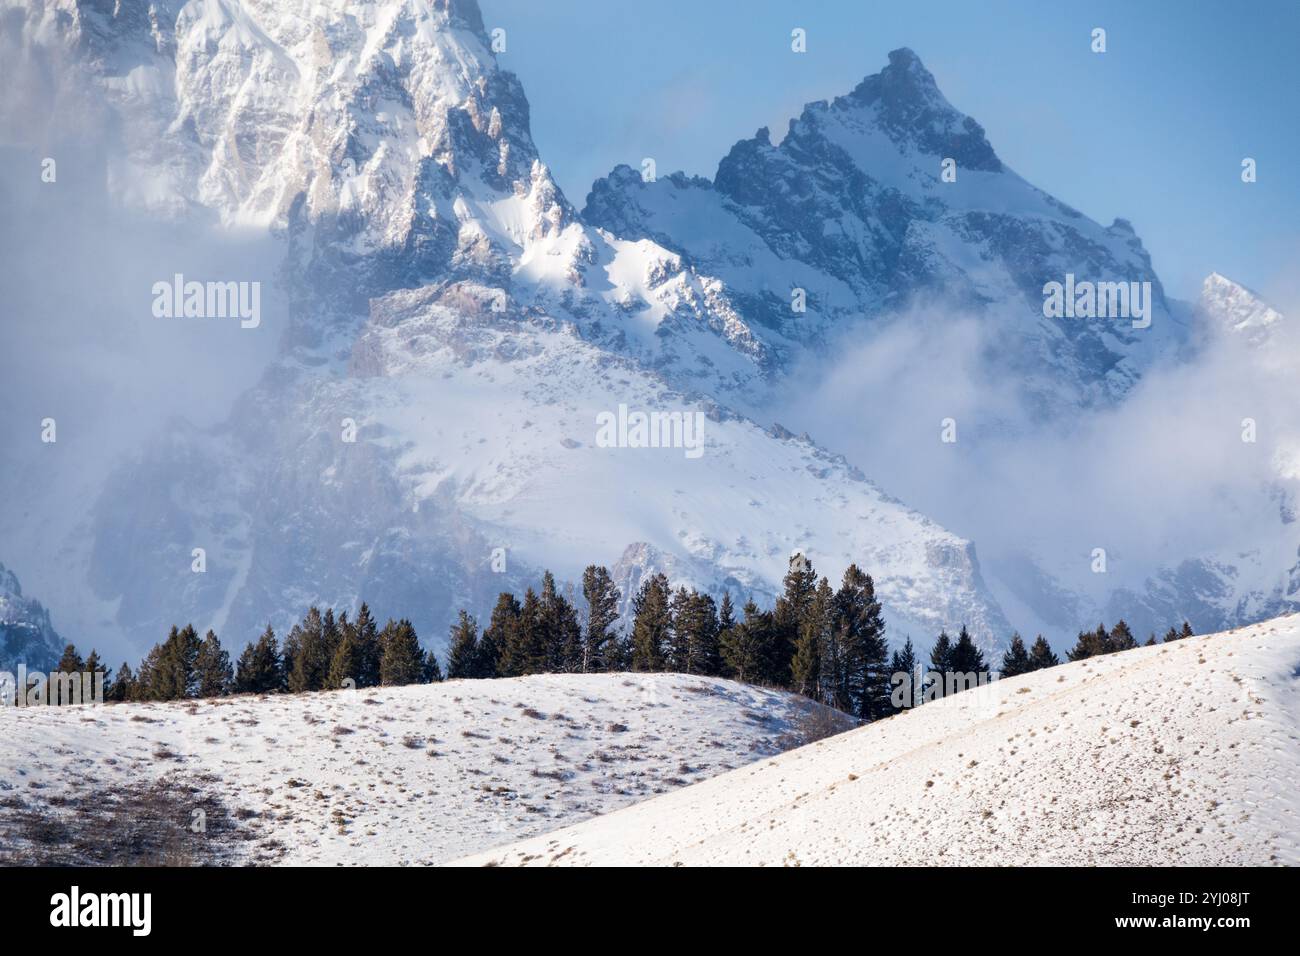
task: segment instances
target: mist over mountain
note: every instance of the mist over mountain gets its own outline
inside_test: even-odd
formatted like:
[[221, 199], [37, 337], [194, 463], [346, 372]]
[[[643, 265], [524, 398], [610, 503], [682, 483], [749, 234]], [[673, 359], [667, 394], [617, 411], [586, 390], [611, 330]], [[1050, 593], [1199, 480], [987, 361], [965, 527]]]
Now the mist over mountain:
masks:
[[[0, 552], [55, 610], [61, 632], [134, 656], [182, 620], [242, 645], [270, 621], [281, 629], [313, 603], [409, 616], [436, 647], [459, 607], [485, 614], [499, 590], [523, 589], [547, 567], [572, 586], [589, 562], [613, 566], [624, 594], [654, 570], [716, 594], [771, 601], [796, 547], [834, 581], [855, 560], [873, 575], [895, 639], [967, 627], [994, 651], [1016, 627], [1061, 640], [1102, 613], [1159, 629], [1185, 617], [1207, 630], [1295, 607], [1294, 472], [1280, 467], [1287, 368], [1258, 370], [1277, 350], [1255, 334], [1286, 335], [1280, 315], [1219, 276], [1199, 306], [1169, 300], [1132, 225], [1096, 223], [1016, 176], [973, 120], [953, 109], [916, 53], [903, 48], [847, 95], [809, 105], [779, 140], [766, 129], [735, 144], [711, 180], [619, 167], [593, 185], [582, 209], [563, 194], [533, 142], [523, 84], [498, 64], [478, 6], [469, 0], [363, 4], [316, 0], [114, 4], [62, 0], [7, 7], [0, 22], [0, 46], [18, 78], [3, 99], [5, 195], [18, 214], [0, 240], [25, 268], [5, 271], [5, 300], [19, 304], [3, 372], [20, 411], [1, 436], [18, 464], [4, 476]], [[264, 296], [256, 328], [228, 318], [165, 319], [150, 312], [155, 282], [260, 282]], [[1150, 285], [1149, 321], [1045, 317], [1043, 285], [1068, 277]], [[703, 420], [703, 449], [604, 447], [596, 422], [623, 407]], [[1240, 420], [1265, 423], [1244, 457]], [[39, 181], [44, 156], [60, 158], [57, 183]], [[58, 419], [58, 443], [38, 441], [45, 416]], [[1091, 572], [1094, 547], [1111, 555], [1106, 576]]]

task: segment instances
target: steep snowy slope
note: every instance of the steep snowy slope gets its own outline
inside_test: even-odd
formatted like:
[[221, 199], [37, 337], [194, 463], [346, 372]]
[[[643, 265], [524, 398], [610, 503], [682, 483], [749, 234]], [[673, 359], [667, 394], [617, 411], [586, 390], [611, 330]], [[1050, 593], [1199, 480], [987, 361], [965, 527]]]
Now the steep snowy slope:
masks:
[[[1187, 332], [1170, 309], [1146, 250], [1125, 220], [1101, 226], [1021, 179], [1000, 160], [976, 121], [953, 108], [914, 52], [902, 48], [890, 54], [888, 66], [843, 97], [809, 104], [777, 145], [766, 129], [736, 144], [720, 163], [714, 182], [675, 174], [652, 182], [624, 165], [593, 186], [584, 217], [620, 236], [651, 239], [680, 253], [696, 270], [718, 278], [722, 289], [748, 319], [767, 356], [774, 363], [863, 316], [885, 316], [918, 302], [981, 318], [998, 349], [987, 357], [998, 374], [1012, 374], [1046, 410], [1067, 410], [1120, 398], [1155, 360], [1174, 358]], [[1153, 302], [1150, 328], [1136, 328], [1130, 320], [1045, 318], [1044, 284], [1065, 282], [1067, 273], [1091, 282], [1150, 282]], [[806, 293], [807, 313], [791, 308], [797, 289]]]
[[653, 864], [772, 865], [919, 864], [960, 865], [1297, 865], [1300, 856], [1300, 617], [1291, 616], [1232, 631], [1061, 666], [994, 683], [574, 827], [466, 859], [466, 864], [595, 865]]
[[148, 789], [165, 777], [195, 788], [178, 810], [188, 820], [192, 806], [206, 806], [223, 861], [325, 865], [431, 864], [519, 837], [540, 833], [780, 752], [816, 735], [848, 727], [849, 719], [796, 697], [719, 680], [672, 675], [555, 675], [262, 698], [248, 696], [181, 703], [0, 710], [0, 862], [29, 852], [31, 837], [67, 825], [55, 846], [37, 846], [51, 863], [78, 863], [86, 841], [108, 841], [113, 835], [83, 823], [96, 818], [93, 802]]

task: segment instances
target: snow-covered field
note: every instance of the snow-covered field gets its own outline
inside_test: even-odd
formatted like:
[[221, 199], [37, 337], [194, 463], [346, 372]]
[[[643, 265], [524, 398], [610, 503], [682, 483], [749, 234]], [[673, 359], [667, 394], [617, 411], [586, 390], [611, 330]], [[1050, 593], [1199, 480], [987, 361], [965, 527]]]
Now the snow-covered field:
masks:
[[[78, 863], [76, 814], [167, 777], [186, 784], [161, 810], [189, 827], [195, 807], [205, 810], [223, 862], [273, 862], [295, 864], [431, 864], [550, 830], [686, 785], [799, 745], [819, 722], [806, 718], [806, 699], [722, 680], [678, 675], [541, 675], [537, 676], [259, 698], [250, 696], [188, 702], [0, 710], [0, 849], [16, 852], [33, 831], [56, 847], [47, 862]], [[127, 804], [122, 813], [158, 814], [156, 803]], [[37, 830], [17, 826], [20, 819], [41, 821]]]
[[566, 829], [463, 860], [471, 865], [676, 864], [700, 865], [969, 864], [1260, 865], [1300, 863], [1300, 616], [1294, 615], [1223, 633], [1150, 647], [1007, 679]]

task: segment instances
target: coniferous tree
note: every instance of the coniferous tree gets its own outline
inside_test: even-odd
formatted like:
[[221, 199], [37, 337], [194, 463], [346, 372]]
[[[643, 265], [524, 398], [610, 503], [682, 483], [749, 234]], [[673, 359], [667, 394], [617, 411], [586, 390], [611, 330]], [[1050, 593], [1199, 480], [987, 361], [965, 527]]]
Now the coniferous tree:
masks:
[[1070, 661], [1077, 661], [1105, 654], [1109, 643], [1109, 635], [1104, 625], [1100, 625], [1096, 631], [1088, 632], [1080, 632], [1077, 637], [1076, 646], [1066, 653]]
[[425, 683], [434, 683], [441, 682], [444, 678], [437, 656], [433, 650], [429, 650], [424, 654], [421, 673], [421, 680]]
[[1000, 668], [1001, 677], [1012, 677], [1029, 672], [1031, 668], [1029, 654], [1020, 635], [1016, 632], [1012, 636], [1008, 649], [1003, 656]]
[[732, 600], [728, 591], [724, 591], [723, 597], [719, 605], [719, 626], [720, 634], [724, 633], [734, 627], [736, 623], [734, 612], [734, 606]]
[[163, 645], [155, 644], [141, 661], [140, 668], [132, 687], [132, 695], [130, 699], [134, 701], [142, 701], [160, 699], [156, 696], [157, 684], [157, 678], [160, 668], [160, 661]]
[[664, 671], [667, 661], [667, 644], [671, 633], [670, 592], [667, 577], [660, 572], [646, 579], [633, 602], [633, 618], [631, 657], [630, 663], [632, 671]]
[[[518, 631], [522, 614], [520, 602], [510, 592], [502, 592], [499, 596], [480, 644], [481, 655], [480, 670], [487, 676], [515, 677], [524, 673], [522, 662], [517, 655], [518, 641]], [[491, 674], [486, 673], [491, 663]], [[494, 659], [489, 659], [489, 654], [494, 655]]]
[[1036, 638], [1029, 655], [1030, 670], [1034, 671], [1049, 667], [1056, 666], [1061, 662], [1041, 633]]
[[346, 616], [342, 616], [339, 626], [340, 636], [330, 663], [327, 685], [330, 689], [355, 688], [362, 686], [361, 678], [364, 667], [363, 660], [364, 652], [357, 625], [346, 620]]
[[791, 664], [792, 690], [813, 700], [824, 701], [822, 666], [823, 651], [833, 642], [831, 637], [834, 627], [834, 594], [824, 576], [818, 583], [800, 626]]
[[380, 665], [380, 681], [383, 686], [398, 686], [419, 683], [426, 680], [427, 660], [420, 646], [416, 632], [410, 621], [404, 618], [396, 622], [390, 619], [381, 633], [380, 642], [383, 649]]
[[987, 680], [988, 668], [982, 653], [975, 645], [965, 625], [963, 625], [957, 640], [953, 645], [950, 664], [951, 671], [957, 675], [962, 675], [962, 680], [958, 689], [963, 690], [976, 685], [981, 678]]
[[777, 600], [773, 612], [774, 627], [764, 681], [779, 686], [791, 686], [791, 665], [801, 628], [814, 598], [817, 587], [816, 571], [808, 561], [797, 562], [793, 559], [783, 581], [783, 593]]
[[106, 688], [106, 700], [113, 702], [124, 702], [135, 699], [135, 676], [129, 664], [125, 662], [118, 669], [112, 682]]
[[97, 672], [104, 672], [103, 683], [106, 694], [108, 686], [111, 686], [111, 669], [105, 667], [101, 659], [96, 650], [92, 648], [91, 652], [86, 658], [84, 666], [85, 672], [93, 676]]
[[1106, 652], [1111, 653], [1136, 648], [1138, 645], [1127, 623], [1122, 618], [1112, 628], [1108, 635], [1106, 645]]
[[[903, 705], [894, 707], [895, 711], [914, 705], [917, 679], [916, 673], [918, 660], [909, 634], [901, 650], [893, 651], [890, 664], [891, 674], [891, 687], [898, 690]], [[891, 689], [891, 706], [894, 706], [894, 693]]]
[[583, 652], [583, 672], [603, 672], [615, 669], [610, 665], [616, 665], [618, 656], [616, 646], [618, 636], [613, 628], [618, 616], [618, 605], [621, 595], [615, 586], [608, 570], [603, 566], [589, 565], [583, 573], [583, 595], [588, 607], [585, 641]]
[[451, 628], [447, 664], [447, 675], [448, 680], [473, 678], [478, 677], [479, 655], [478, 627], [476, 620], [465, 611], [461, 610], [456, 624]]
[[843, 662], [844, 688], [839, 696], [844, 697], [849, 712], [865, 720], [873, 720], [891, 714], [887, 644], [881, 606], [876, 598], [872, 578], [854, 564], [847, 568], [834, 600], [837, 637]]
[[196, 659], [197, 686], [195, 692], [199, 698], [222, 696], [229, 693], [233, 680], [233, 672], [228, 652], [223, 649], [214, 631], [209, 629], [199, 647]]
[[681, 585], [676, 592], [672, 592], [669, 602], [669, 626], [664, 644], [664, 669], [672, 672], [687, 673], [689, 656], [689, 632], [691, 611], [691, 592]]
[[925, 683], [925, 689], [935, 687], [937, 692], [935, 696], [941, 696], [946, 692], [945, 687], [947, 675], [952, 672], [953, 643], [946, 630], [942, 630], [931, 650], [929, 658], [929, 673], [939, 675], [935, 677], [926, 676]]
[[1179, 636], [1180, 639], [1183, 639], [1194, 636], [1194, 632], [1189, 622], [1185, 620], [1183, 623]]
[[1171, 626], [1164, 635], [1163, 640], [1165, 644], [1180, 639], [1180, 634], [1178, 630]]
[[1155, 634], [1152, 632], [1147, 640], [1143, 646], [1153, 646], [1157, 644], [1157, 640]]
[[63, 650], [61, 657], [55, 669], [59, 673], [72, 674], [84, 671], [85, 663], [72, 643], [68, 643]]
[[173, 626], [166, 641], [162, 645], [152, 673], [150, 698], [165, 701], [189, 698], [196, 695], [198, 686], [197, 662], [201, 641], [192, 625], [188, 624], [180, 630]]
[[240, 655], [236, 666], [235, 688], [238, 693], [275, 693], [284, 689], [285, 683], [283, 661], [273, 629], [269, 624], [256, 643], [250, 643]]
[[337, 646], [338, 634], [332, 611], [328, 608], [323, 616], [319, 609], [312, 606], [300, 624], [295, 626], [286, 642], [286, 648], [292, 650], [293, 656], [291, 660], [286, 657], [288, 690], [293, 693], [322, 690], [327, 686], [333, 654]]
[[357, 687], [370, 687], [379, 685], [379, 670], [382, 653], [378, 637], [378, 627], [367, 604], [362, 602], [353, 626], [358, 646], [357, 671], [354, 677]]
[[742, 620], [729, 629], [721, 648], [725, 674], [743, 682], [759, 683], [767, 680], [772, 655], [771, 647], [775, 640], [775, 624], [772, 612], [761, 611], [751, 598], [744, 606]]
[[693, 589], [689, 591], [683, 588], [674, 596], [672, 604], [672, 638], [669, 646], [673, 648], [669, 663], [670, 669], [686, 673], [710, 676], [718, 674], [721, 667], [719, 643], [719, 629], [716, 605], [711, 597]]
[[544, 648], [544, 658], [540, 666], [540, 672], [565, 673], [580, 671], [582, 664], [582, 636], [575, 609], [569, 601], [557, 590], [554, 578], [549, 570], [544, 573], [538, 613], [539, 630]]

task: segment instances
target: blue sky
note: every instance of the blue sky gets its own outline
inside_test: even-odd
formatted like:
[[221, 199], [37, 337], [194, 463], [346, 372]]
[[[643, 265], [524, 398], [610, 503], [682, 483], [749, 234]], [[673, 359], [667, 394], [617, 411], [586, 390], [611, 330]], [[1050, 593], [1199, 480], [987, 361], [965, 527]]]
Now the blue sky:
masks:
[[[891, 49], [906, 45], [917, 51], [953, 105], [980, 121], [1003, 161], [1031, 181], [1105, 225], [1118, 216], [1132, 220], [1170, 293], [1193, 297], [1203, 276], [1215, 269], [1283, 303], [1300, 300], [1300, 59], [1292, 49], [1300, 30], [1300, 1], [1266, 0], [1248, 4], [1204, 0], [1065, 3], [1019, 2], [817, 2], [667, 0], [642, 5], [625, 0], [480, 0], [487, 28], [505, 27], [508, 48], [499, 61], [520, 76], [531, 104], [534, 138], [567, 194], [581, 208], [592, 180], [617, 164], [654, 156], [660, 175], [676, 169], [710, 177], [732, 143], [767, 124], [777, 139], [804, 103], [849, 92], [864, 76], [880, 71]], [[808, 53], [792, 54], [788, 37], [795, 26], [808, 31]], [[1240, 161], [1249, 155], [1259, 164], [1256, 184], [1241, 183]], [[1107, 53], [1090, 52], [1092, 28], [1107, 29]]]

